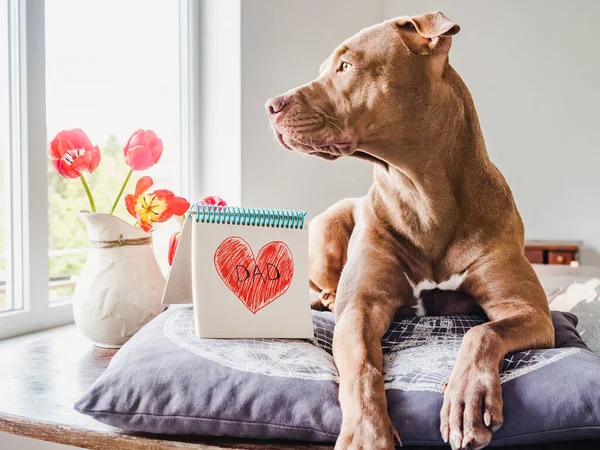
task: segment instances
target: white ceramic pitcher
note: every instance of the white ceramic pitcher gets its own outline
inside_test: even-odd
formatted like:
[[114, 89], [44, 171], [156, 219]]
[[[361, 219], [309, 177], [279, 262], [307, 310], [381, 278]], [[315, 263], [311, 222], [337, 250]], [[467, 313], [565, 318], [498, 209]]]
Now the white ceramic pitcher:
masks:
[[162, 311], [161, 299], [166, 282], [155, 257], [152, 246], [152, 235], [138, 228], [128, 224], [114, 215], [79, 210], [79, 216], [87, 228], [89, 243], [86, 261], [75, 287], [73, 305], [75, 322], [82, 333], [98, 347], [119, 348], [143, 326]]

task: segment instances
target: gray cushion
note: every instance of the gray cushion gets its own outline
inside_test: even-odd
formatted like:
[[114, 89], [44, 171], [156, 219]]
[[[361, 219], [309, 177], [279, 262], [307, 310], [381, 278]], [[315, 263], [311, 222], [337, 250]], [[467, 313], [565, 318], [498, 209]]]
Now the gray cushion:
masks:
[[[333, 314], [326, 312], [312, 312], [316, 338], [312, 341], [196, 339], [194, 332], [193, 316], [190, 306], [170, 309], [156, 318], [131, 339], [115, 356], [107, 370], [75, 405], [77, 410], [105, 423], [128, 431], [168, 434], [220, 435], [255, 438], [284, 438], [314, 441], [333, 442], [340, 430], [341, 414], [337, 399], [338, 377], [331, 354], [331, 340], [334, 324]], [[492, 445], [519, 444], [600, 437], [600, 358], [585, 348], [575, 329], [575, 316], [553, 312], [559, 348], [521, 352], [506, 357], [502, 372], [505, 424], [494, 436]], [[463, 335], [470, 327], [482, 323], [482, 319], [472, 316], [398, 318], [382, 341], [384, 352], [384, 374], [390, 416], [404, 443], [408, 445], [442, 444], [439, 429], [439, 412], [442, 401], [441, 388], [450, 374]]]

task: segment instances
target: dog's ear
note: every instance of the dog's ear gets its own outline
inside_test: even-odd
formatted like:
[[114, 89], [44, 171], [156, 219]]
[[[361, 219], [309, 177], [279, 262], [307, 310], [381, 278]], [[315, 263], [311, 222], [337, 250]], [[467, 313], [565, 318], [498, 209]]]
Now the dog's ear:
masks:
[[431, 54], [447, 53], [450, 48], [451, 39], [450, 36], [457, 34], [460, 30], [460, 26], [452, 22], [440, 11], [411, 17], [400, 17], [394, 20], [394, 25], [402, 35], [405, 44], [411, 52], [424, 55]]

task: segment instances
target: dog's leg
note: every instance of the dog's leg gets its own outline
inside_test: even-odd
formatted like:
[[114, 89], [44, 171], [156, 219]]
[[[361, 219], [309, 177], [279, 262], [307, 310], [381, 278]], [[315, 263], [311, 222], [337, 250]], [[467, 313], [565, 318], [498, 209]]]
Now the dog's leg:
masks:
[[468, 330], [464, 337], [456, 363], [445, 389], [443, 406], [440, 415], [440, 428], [444, 441], [449, 441], [453, 449], [478, 449], [486, 446], [491, 441], [491, 436], [503, 423], [502, 397], [499, 371], [504, 357], [507, 353], [534, 348], [550, 348], [554, 346], [554, 333], [546, 297], [530, 264], [521, 253], [509, 255], [495, 254], [475, 263], [469, 270], [464, 286], [469, 295], [476, 299], [491, 321]]
[[348, 243], [355, 224], [355, 211], [360, 199], [345, 199], [335, 204], [311, 221], [309, 227], [309, 269], [310, 287], [319, 293], [319, 297], [312, 304], [313, 309], [323, 310], [327, 309], [334, 311], [337, 288], [343, 268], [347, 259]]
[[349, 259], [341, 277], [337, 293], [336, 320], [333, 341], [334, 359], [340, 375], [339, 398], [343, 417], [341, 431], [335, 447], [340, 450], [357, 449], [394, 449], [394, 438], [399, 438], [389, 419], [382, 372], [383, 358], [380, 340], [388, 329], [398, 307], [402, 305], [401, 299], [407, 296], [410, 288], [403, 274], [403, 266], [391, 252], [383, 252], [361, 236], [363, 232], [357, 229], [352, 239]]

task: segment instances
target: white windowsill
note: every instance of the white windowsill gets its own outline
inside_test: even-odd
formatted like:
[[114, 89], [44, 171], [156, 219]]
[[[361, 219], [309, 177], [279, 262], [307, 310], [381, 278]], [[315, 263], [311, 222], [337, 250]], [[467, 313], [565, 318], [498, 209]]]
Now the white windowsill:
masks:
[[24, 310], [11, 311], [0, 313], [0, 340], [33, 332], [73, 323], [74, 321], [71, 301], [62, 301], [55, 304], [49, 304], [45, 311], [34, 313], [30, 311]]

